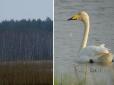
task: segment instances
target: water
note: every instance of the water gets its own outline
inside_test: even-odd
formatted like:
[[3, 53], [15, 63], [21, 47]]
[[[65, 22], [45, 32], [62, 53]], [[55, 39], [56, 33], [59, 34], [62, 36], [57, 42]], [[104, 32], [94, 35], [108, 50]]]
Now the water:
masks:
[[[85, 68], [87, 64], [87, 66], [88, 71], [87, 72], [87, 79], [87, 85], [101, 85], [101, 83], [105, 85], [114, 85], [114, 81], [113, 83], [114, 77], [114, 65], [104, 65], [92, 64], [94, 65], [82, 63], [78, 63], [78, 53], [80, 46], [81, 41], [83, 36], [82, 35], [84, 29], [83, 25], [84, 24], [80, 22], [70, 21], [68, 23], [67, 19], [71, 17], [74, 14], [80, 11], [81, 10], [87, 11], [89, 13], [90, 19], [90, 32], [89, 36], [88, 45], [97, 45], [103, 43], [105, 43], [107, 48], [110, 48], [114, 54], [114, 51], [114, 10], [114, 0], [55, 0], [55, 20], [54, 35], [55, 33], [54, 40], [55, 44], [54, 45], [54, 50], [55, 48], [54, 54], [55, 58], [55, 76], [60, 82], [61, 76], [66, 75], [67, 75], [74, 78], [68, 81], [71, 82], [75, 81], [75, 77], [77, 79], [78, 76], [81, 78], [83, 78], [85, 72], [82, 72]], [[92, 71], [96, 71], [95, 72], [91, 72], [91, 70], [92, 68]], [[78, 70], [75, 69], [77, 69], [77, 65], [78, 66]], [[81, 69], [81, 73], [79, 70], [79, 69]], [[78, 75], [77, 77], [76, 73], [78, 73]], [[101, 69], [99, 72], [99, 68]]]

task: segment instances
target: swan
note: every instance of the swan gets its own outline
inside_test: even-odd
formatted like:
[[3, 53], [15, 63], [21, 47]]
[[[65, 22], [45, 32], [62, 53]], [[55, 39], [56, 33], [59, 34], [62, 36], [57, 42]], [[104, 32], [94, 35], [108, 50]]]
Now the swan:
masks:
[[90, 22], [88, 13], [84, 11], [82, 11], [74, 15], [70, 18], [69, 17], [68, 21], [71, 20], [78, 20], [83, 22], [85, 27], [83, 35], [83, 38], [79, 54], [80, 58], [84, 60], [86, 59], [87, 61], [91, 63], [98, 62], [105, 63], [109, 63], [113, 62], [113, 56], [111, 52], [110, 53], [110, 49], [106, 48], [105, 45], [106, 44], [102, 44], [98, 46], [97, 45], [95, 46], [96, 45], [91, 46], [87, 46], [87, 43], [89, 34], [90, 30], [89, 32], [90, 28]]

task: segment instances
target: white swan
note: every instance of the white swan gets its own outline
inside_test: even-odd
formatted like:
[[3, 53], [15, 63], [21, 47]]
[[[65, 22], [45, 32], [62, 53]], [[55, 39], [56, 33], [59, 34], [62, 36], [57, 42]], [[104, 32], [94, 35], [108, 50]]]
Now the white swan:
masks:
[[80, 57], [83, 58], [84, 61], [85, 59], [91, 63], [96, 62], [108, 63], [112, 62], [113, 57], [112, 54], [108, 48], [106, 48], [104, 44], [102, 44], [99, 46], [87, 46], [87, 44], [89, 32], [90, 27], [89, 16], [87, 13], [88, 12], [82, 11], [80, 12], [68, 19], [69, 20], [79, 20], [83, 22], [85, 27], [84, 32], [83, 38], [80, 51]]

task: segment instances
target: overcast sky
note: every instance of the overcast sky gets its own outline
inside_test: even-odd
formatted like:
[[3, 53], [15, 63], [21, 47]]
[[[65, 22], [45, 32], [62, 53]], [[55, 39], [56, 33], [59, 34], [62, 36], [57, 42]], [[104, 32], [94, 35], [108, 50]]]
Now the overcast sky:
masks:
[[27, 18], [34, 19], [32, 18], [36, 19], [40, 18], [41, 19], [45, 19], [46, 17], [50, 17], [52, 20], [53, 14], [53, 0], [0, 0], [0, 21], [5, 20], [5, 19], [8, 20], [13, 19], [17, 20], [24, 19], [22, 18], [29, 19]]

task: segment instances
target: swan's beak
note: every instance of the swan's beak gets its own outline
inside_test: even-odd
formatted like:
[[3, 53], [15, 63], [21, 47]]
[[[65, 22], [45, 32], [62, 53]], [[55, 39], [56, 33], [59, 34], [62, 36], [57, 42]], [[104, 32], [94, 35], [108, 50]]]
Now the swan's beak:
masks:
[[67, 19], [68, 21], [72, 20], [72, 16], [71, 18]]
[[72, 20], [79, 20], [80, 19], [80, 15], [78, 14], [75, 15], [70, 18], [66, 20], [69, 20], [67, 21]]

